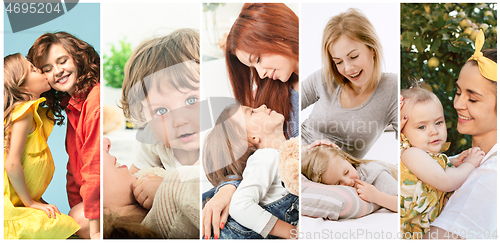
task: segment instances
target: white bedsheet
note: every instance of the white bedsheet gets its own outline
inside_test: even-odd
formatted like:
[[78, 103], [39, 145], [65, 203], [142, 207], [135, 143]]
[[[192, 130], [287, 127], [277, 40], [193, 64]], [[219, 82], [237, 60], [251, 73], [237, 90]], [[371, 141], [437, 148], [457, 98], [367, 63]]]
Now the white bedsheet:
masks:
[[301, 239], [396, 239], [399, 229], [398, 225], [399, 217], [397, 213], [394, 213], [384, 208], [382, 208], [371, 214], [357, 219], [342, 219], [338, 221], [325, 220], [321, 218], [313, 218], [306, 216], [301, 216], [299, 228], [300, 232], [297, 236]]

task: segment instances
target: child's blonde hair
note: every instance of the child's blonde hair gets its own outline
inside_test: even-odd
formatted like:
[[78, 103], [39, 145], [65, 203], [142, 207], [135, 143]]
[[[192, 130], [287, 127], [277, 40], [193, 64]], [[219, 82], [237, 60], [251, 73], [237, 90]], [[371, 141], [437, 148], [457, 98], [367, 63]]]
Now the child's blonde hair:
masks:
[[[323, 183], [322, 175], [327, 168], [331, 158], [338, 156], [346, 160], [356, 168], [361, 164], [375, 161], [371, 160], [358, 159], [347, 153], [339, 149], [337, 149], [327, 145], [319, 145], [314, 147], [309, 151], [302, 156], [301, 163], [301, 170], [302, 174], [312, 181], [319, 183]], [[390, 171], [392, 176], [396, 179], [398, 174], [397, 167], [393, 165], [383, 162], [383, 163]]]
[[405, 113], [416, 105], [422, 103], [429, 101], [435, 101], [441, 104], [439, 99], [434, 93], [430, 91], [430, 87], [426, 84], [422, 82], [417, 82], [407, 89], [402, 90], [401, 94], [404, 99], [404, 104], [403, 109], [400, 116], [408, 115], [403, 113]]
[[9, 55], [4, 58], [4, 132], [4, 150], [8, 153], [10, 142], [10, 129], [12, 125], [12, 114], [15, 107], [34, 98], [35, 95], [25, 88], [20, 86], [24, 83], [30, 69], [28, 61], [19, 53]]
[[124, 69], [125, 75], [122, 88], [122, 97], [120, 101], [125, 117], [135, 124], [136, 126], [143, 127], [147, 122], [144, 115], [145, 108], [141, 102], [148, 97], [148, 88], [155, 88], [159, 90], [176, 88], [174, 89], [187, 88], [194, 90], [199, 89], [200, 67], [200, 40], [198, 31], [190, 29], [179, 29], [166, 36], [152, 38], [144, 41], [136, 48], [127, 62]]

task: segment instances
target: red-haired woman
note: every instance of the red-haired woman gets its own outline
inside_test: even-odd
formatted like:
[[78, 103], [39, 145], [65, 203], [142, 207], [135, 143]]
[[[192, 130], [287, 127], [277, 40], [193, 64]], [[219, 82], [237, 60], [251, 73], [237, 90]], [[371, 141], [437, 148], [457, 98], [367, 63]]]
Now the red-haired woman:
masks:
[[[285, 121], [283, 129], [287, 138], [299, 136], [299, 84], [298, 80], [299, 70], [299, 21], [297, 15], [283, 3], [246, 3], [242, 8], [241, 12], [232, 27], [227, 37], [225, 57], [230, 80], [235, 98], [243, 105], [251, 107], [259, 107], [264, 104], [269, 108], [284, 115]], [[215, 236], [219, 236], [219, 229], [223, 228], [228, 216], [229, 203], [239, 181], [231, 181], [222, 184], [217, 188], [216, 193], [206, 205], [203, 210], [203, 225], [202, 230], [204, 238], [210, 238], [212, 224]], [[224, 186], [230, 184], [236, 186]]]
[[299, 20], [295, 13], [285, 5], [281, 3], [254, 3], [244, 5], [240, 14], [233, 25], [228, 35], [226, 43], [226, 63], [235, 98], [243, 105], [254, 107], [258, 107], [265, 103], [269, 108], [285, 116], [284, 132], [289, 138], [298, 136], [298, 97], [299, 84], [298, 80], [299, 64], [299, 43], [298, 38]]
[[27, 59], [42, 71], [52, 88], [47, 95], [47, 104], [54, 113], [56, 122], [61, 125], [65, 117], [60, 113], [64, 109], [68, 118], [66, 137], [66, 150], [69, 156], [67, 178], [67, 189], [69, 204], [71, 208], [69, 215], [77, 221], [81, 228], [77, 233], [81, 238], [100, 238], [100, 112], [100, 59], [98, 54], [91, 45], [65, 32], [47, 33], [38, 38], [28, 52]]

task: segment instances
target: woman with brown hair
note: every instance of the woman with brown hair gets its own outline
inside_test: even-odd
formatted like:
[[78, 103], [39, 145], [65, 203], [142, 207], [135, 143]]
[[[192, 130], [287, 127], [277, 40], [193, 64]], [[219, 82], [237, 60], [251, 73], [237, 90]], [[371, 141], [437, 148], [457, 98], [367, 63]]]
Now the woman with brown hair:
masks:
[[[299, 93], [299, 84], [298, 80], [299, 70], [299, 21], [297, 15], [283, 3], [246, 3], [242, 8], [241, 12], [230, 30], [226, 42], [226, 64], [235, 99], [243, 105], [251, 107], [259, 107], [264, 104], [284, 116], [283, 130], [287, 138], [299, 136]], [[205, 193], [203, 199], [211, 198], [204, 208], [202, 214], [204, 218], [202, 230], [204, 236], [211, 238], [211, 226], [214, 225], [214, 234], [219, 235], [219, 229], [223, 228], [229, 214], [229, 203], [234, 192], [239, 184], [239, 180], [224, 182], [215, 190], [211, 190]], [[224, 186], [230, 183], [234, 186]]]
[[66, 135], [66, 150], [69, 156], [67, 178], [67, 189], [69, 204], [71, 208], [69, 215], [75, 219], [82, 228], [76, 233], [83, 238], [100, 238], [100, 100], [100, 60], [99, 55], [92, 46], [68, 33], [63, 32], [47, 33], [38, 38], [28, 52], [27, 59], [42, 71], [52, 88], [47, 94], [47, 104], [54, 113], [55, 121], [59, 126], [63, 123], [64, 117], [60, 112], [64, 109], [68, 119], [68, 123]]
[[[497, 224], [497, 166], [497, 49], [481, 50], [484, 43], [484, 35], [481, 30], [476, 39], [475, 52], [467, 61], [462, 68], [455, 86], [457, 88], [454, 99], [454, 106], [458, 115], [457, 131], [462, 134], [471, 135], [472, 139], [472, 147], [478, 147], [486, 154], [480, 164], [467, 178], [463, 185], [452, 194], [441, 213], [432, 223], [429, 231], [423, 238], [437, 239], [435, 238], [450, 239], [464, 238], [471, 239], [488, 239], [496, 238]], [[401, 121], [402, 127], [408, 123], [408, 118]]]

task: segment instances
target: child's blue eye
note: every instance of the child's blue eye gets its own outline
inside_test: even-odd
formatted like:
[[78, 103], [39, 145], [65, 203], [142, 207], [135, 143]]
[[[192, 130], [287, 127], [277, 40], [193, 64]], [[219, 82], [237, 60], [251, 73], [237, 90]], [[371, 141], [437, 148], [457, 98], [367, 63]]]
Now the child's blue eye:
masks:
[[426, 126], [424, 125], [420, 126], [419, 125], [418, 129], [421, 130], [425, 129]]
[[162, 108], [155, 109], [154, 114], [157, 115], [161, 116], [162, 115], [166, 114], [168, 111], [166, 108], [160, 107]]
[[444, 124], [443, 123], [443, 121], [439, 121], [435, 124], [438, 125]]
[[192, 105], [196, 103], [198, 98], [196, 97], [189, 97], [186, 101], [186, 105]]

